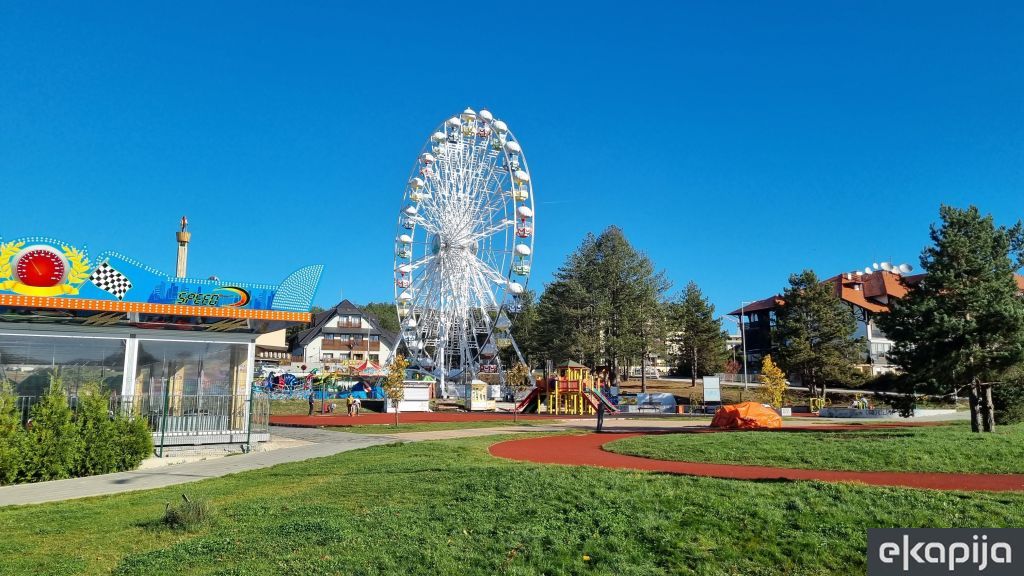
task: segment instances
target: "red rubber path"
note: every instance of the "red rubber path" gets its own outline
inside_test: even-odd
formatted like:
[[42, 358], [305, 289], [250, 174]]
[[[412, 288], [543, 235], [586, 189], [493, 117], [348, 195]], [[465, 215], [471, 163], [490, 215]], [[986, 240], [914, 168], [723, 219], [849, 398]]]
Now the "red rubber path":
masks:
[[626, 438], [643, 435], [634, 433], [599, 434], [548, 436], [507, 441], [491, 445], [490, 453], [497, 457], [537, 463], [593, 466], [607, 468], [642, 470], [674, 474], [748, 480], [814, 480], [836, 482], [857, 482], [871, 485], [946, 490], [989, 491], [1024, 491], [1024, 474], [969, 474], [902, 472], [867, 472], [812, 470], [755, 466], [666, 461], [613, 453], [601, 449], [604, 444]]

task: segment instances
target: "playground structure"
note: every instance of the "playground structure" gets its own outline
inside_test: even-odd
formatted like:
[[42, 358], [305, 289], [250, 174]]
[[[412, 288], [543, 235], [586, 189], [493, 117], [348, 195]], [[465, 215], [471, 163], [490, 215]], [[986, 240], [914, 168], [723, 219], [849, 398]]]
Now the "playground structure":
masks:
[[540, 411], [542, 405], [549, 414], [584, 416], [596, 414], [602, 404], [609, 413], [619, 412], [618, 406], [611, 394], [605, 392], [606, 381], [591, 374], [590, 369], [581, 364], [570, 361], [557, 366], [554, 374], [547, 382], [542, 378], [537, 379], [536, 385], [516, 407], [516, 411], [527, 413], [535, 413]]

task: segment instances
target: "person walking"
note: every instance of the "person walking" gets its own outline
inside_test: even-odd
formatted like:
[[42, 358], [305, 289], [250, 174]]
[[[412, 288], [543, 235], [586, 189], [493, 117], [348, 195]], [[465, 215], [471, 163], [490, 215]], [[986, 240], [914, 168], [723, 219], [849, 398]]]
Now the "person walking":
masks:
[[314, 393], [311, 389], [308, 398], [308, 406], [309, 404], [308, 416], [312, 416], [314, 412]]
[[355, 400], [350, 392], [350, 394], [346, 399], [347, 410], [349, 417], [354, 416]]

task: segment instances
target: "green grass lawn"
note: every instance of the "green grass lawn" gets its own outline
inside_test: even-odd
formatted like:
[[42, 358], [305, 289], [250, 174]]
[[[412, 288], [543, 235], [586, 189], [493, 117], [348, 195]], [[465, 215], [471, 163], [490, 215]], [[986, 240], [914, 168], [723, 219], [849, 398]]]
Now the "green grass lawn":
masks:
[[[230, 575], [421, 574], [605, 574], [786, 575], [864, 574], [866, 527], [928, 527], [1021, 526], [1024, 521], [1024, 495], [941, 492], [806, 482], [747, 482], [586, 468], [525, 464], [490, 457], [485, 450], [494, 437], [452, 441], [383, 446], [170, 488], [54, 504], [0, 509], [0, 574]], [[180, 501], [181, 492], [209, 500], [218, 514], [212, 523], [191, 533], [160, 526], [165, 501]]]
[[1024, 473], [1024, 424], [1000, 427], [992, 434], [972, 434], [966, 423], [938, 426], [876, 430], [823, 432], [781, 431], [737, 432], [655, 435], [625, 439], [606, 445], [605, 449], [619, 453], [668, 460], [742, 464], [815, 469], [877, 471], [915, 471], [1001, 473]]

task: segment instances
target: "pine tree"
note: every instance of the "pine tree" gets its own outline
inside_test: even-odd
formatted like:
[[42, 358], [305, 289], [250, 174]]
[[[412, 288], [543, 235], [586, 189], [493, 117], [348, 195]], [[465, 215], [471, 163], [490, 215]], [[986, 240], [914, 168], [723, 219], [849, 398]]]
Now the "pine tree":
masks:
[[26, 454], [26, 446], [27, 434], [22, 424], [21, 415], [16, 404], [17, 397], [14, 393], [13, 388], [10, 384], [4, 381], [0, 381], [0, 485], [14, 483], [24, 468], [24, 461]]
[[763, 358], [762, 363], [760, 377], [760, 385], [758, 389], [758, 393], [763, 402], [771, 405], [777, 408], [781, 408], [783, 403], [784, 397], [787, 387], [787, 383], [785, 375], [782, 371], [774, 362], [769, 354]]
[[[537, 322], [538, 316], [538, 310], [534, 292], [527, 289], [519, 298], [520, 308], [519, 312], [509, 317], [513, 322], [510, 333], [523, 357], [529, 365], [537, 359], [538, 351], [538, 326]], [[510, 366], [520, 361], [518, 355], [510, 345], [501, 351], [501, 357], [503, 365]]]
[[690, 282], [683, 293], [667, 305], [669, 340], [676, 348], [676, 363], [682, 374], [690, 374], [692, 387], [696, 385], [696, 378], [700, 375], [714, 373], [723, 368], [727, 355], [725, 334], [722, 329], [721, 321], [714, 318], [714, 307], [703, 294], [695, 282]]
[[116, 439], [117, 470], [121, 471], [137, 469], [144, 459], [153, 453], [154, 447], [152, 434], [144, 418], [140, 416], [122, 415], [116, 415], [114, 422]]
[[109, 413], [109, 396], [101, 393], [98, 384], [86, 384], [79, 388], [77, 409], [74, 414], [74, 421], [77, 427], [82, 449], [75, 467], [73, 476], [85, 476], [112, 472], [118, 469], [117, 429]]
[[933, 245], [925, 248], [920, 260], [925, 275], [921, 281], [909, 287], [907, 296], [893, 304], [891, 313], [879, 318], [880, 325], [896, 343], [890, 356], [922, 390], [934, 390], [948, 393], [966, 389], [969, 393], [973, 431], [993, 431], [994, 425], [992, 383], [1005, 381], [1007, 372], [1024, 360], [1024, 305], [1014, 278], [1014, 271], [1024, 265], [1024, 226], [1019, 222], [1011, 228], [996, 227], [990, 215], [982, 216], [974, 205], [965, 210], [943, 205], [940, 209], [941, 225], [932, 225], [930, 234]]
[[77, 427], [73, 421], [72, 413], [60, 376], [53, 376], [49, 390], [31, 409], [26, 462], [24, 477], [29, 481], [42, 481], [68, 478], [72, 476], [82, 451], [82, 445]]
[[386, 331], [397, 334], [401, 330], [394, 303], [380, 302], [371, 302], [359, 308], [365, 313], [372, 316], [377, 322], [379, 327]]
[[664, 328], [661, 312], [661, 298], [670, 285], [663, 273], [656, 271], [653, 263], [646, 255], [635, 250], [618, 227], [611, 226], [598, 237], [588, 234], [555, 275], [555, 280], [546, 286], [537, 306], [536, 349], [555, 361], [574, 360], [593, 367], [603, 363], [611, 364], [613, 377], [621, 364], [643, 359], [654, 350]]
[[856, 323], [852, 310], [839, 299], [832, 283], [821, 283], [813, 271], [806, 270], [800, 274], [790, 275], [789, 286], [783, 293], [784, 305], [779, 309], [772, 337], [779, 366], [788, 374], [796, 374], [802, 385], [807, 386], [812, 396], [824, 396], [827, 385], [839, 384], [849, 385], [857, 381], [855, 365], [864, 352], [864, 343], [859, 339], [855, 339]]

